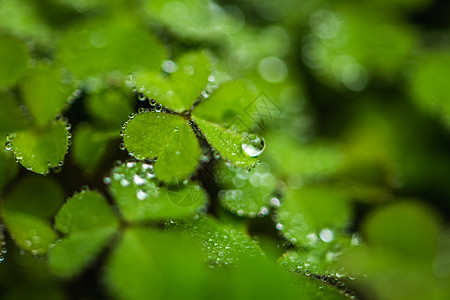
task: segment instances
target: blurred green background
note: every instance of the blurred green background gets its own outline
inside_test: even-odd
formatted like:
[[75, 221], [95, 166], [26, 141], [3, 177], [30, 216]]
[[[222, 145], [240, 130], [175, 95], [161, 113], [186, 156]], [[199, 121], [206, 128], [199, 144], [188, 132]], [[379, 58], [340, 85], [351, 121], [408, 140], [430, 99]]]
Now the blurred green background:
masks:
[[[10, 151], [0, 150], [0, 181], [3, 223], [7, 223], [8, 211], [25, 213], [19, 204], [34, 196], [20, 194], [20, 186], [37, 191], [45, 186], [54, 202], [47, 211], [38, 213], [38, 223], [50, 225], [61, 202], [85, 185], [106, 193], [103, 181], [116, 159], [127, 159], [127, 154], [120, 150], [120, 130], [128, 115], [144, 105], [138, 98], [138, 92], [126, 85], [130, 73], [147, 70], [170, 74], [176, 71], [175, 61], [184, 53], [193, 50], [206, 50], [214, 59], [213, 76], [218, 83], [237, 78], [250, 84], [248, 94], [238, 96], [231, 86], [221, 98], [251, 97], [258, 108], [257, 114], [250, 114], [242, 107], [232, 113], [232, 120], [264, 137], [266, 147], [257, 170], [262, 179], [258, 193], [235, 181], [239, 174], [221, 174], [217, 180], [203, 179], [208, 192], [222, 186], [238, 188], [255, 199], [255, 204], [240, 206], [219, 196], [212, 200], [224, 206], [223, 222], [245, 223], [249, 236], [259, 239], [259, 246], [275, 261], [298, 275], [304, 299], [331, 299], [331, 294], [309, 292], [336, 286], [332, 281], [324, 280], [325, 286], [308, 285], [304, 280], [311, 271], [319, 282], [323, 274], [340, 279], [336, 261], [345, 268], [344, 282], [351, 292], [341, 289], [343, 297], [363, 299], [450, 299], [450, 91], [450, 6], [446, 0], [283, 0], [187, 1], [135, 0], [0, 0], [0, 139], [7, 144], [7, 134], [29, 128], [43, 128], [59, 113], [68, 119], [73, 136], [63, 167], [45, 177], [44, 182], [23, 183], [37, 177], [15, 162]], [[26, 245], [15, 246], [4, 225], [1, 230], [8, 246], [1, 245], [6, 260], [0, 264], [0, 298], [6, 299], [99, 299], [121, 293], [126, 287], [101, 288], [109, 279], [98, 280], [100, 269], [106, 258], [100, 256], [92, 268], [73, 280], [62, 280], [49, 273], [39, 248], [28, 249]], [[263, 280], [258, 280], [258, 264], [246, 266], [232, 281], [223, 273], [217, 285], [210, 283], [210, 296], [225, 288], [220, 283], [239, 286], [241, 298], [265, 296], [254, 292]], [[129, 253], [139, 255], [140, 251], [119, 244], [114, 267], [126, 271], [118, 262]], [[124, 239], [132, 240], [161, 234], [136, 230], [125, 235]], [[259, 208], [271, 201], [274, 208], [269, 217], [257, 218]], [[31, 132], [28, 140], [43, 139], [41, 130]], [[247, 284], [238, 285], [246, 275], [255, 277]], [[173, 243], [170, 236], [161, 238], [162, 245]], [[177, 266], [161, 264], [161, 269], [177, 270]], [[119, 283], [123, 275], [110, 272]], [[277, 196], [265, 198], [275, 188]], [[62, 159], [52, 158], [53, 168]], [[185, 252], [179, 261], [190, 260]], [[164, 255], [163, 247], [156, 252]]]

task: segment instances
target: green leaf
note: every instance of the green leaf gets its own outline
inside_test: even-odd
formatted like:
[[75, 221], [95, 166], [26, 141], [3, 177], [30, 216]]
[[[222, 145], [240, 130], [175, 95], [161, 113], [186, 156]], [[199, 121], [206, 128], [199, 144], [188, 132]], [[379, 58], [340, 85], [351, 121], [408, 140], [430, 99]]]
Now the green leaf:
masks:
[[256, 166], [258, 160], [257, 158], [248, 156], [243, 150], [242, 145], [244, 136], [229, 129], [226, 129], [216, 124], [197, 118], [193, 118], [198, 125], [202, 134], [213, 148], [217, 151], [224, 160], [239, 167], [246, 167], [248, 168]]
[[294, 244], [297, 244], [302, 247], [314, 247], [319, 243], [330, 243], [340, 234], [350, 220], [351, 212], [348, 196], [341, 190], [332, 186], [306, 186], [296, 190], [289, 188], [287, 191], [282, 204], [278, 209], [277, 216], [278, 223], [276, 228], [281, 230], [284, 236]]
[[154, 179], [153, 166], [149, 164], [138, 162], [128, 162], [117, 167], [113, 170], [110, 178], [111, 182], [110, 190], [125, 220], [132, 222], [136, 222], [177, 218], [192, 215], [201, 209], [206, 204], [207, 196], [205, 192], [200, 186], [195, 183], [182, 183], [172, 186], [161, 186]]
[[99, 165], [105, 157], [108, 157], [108, 150], [112, 140], [115, 138], [119, 139], [119, 134], [113, 134], [106, 132], [97, 131], [94, 127], [86, 123], [81, 123], [76, 128], [74, 133], [72, 149], [73, 158], [78, 165], [84, 169], [90, 171], [94, 171]]
[[56, 239], [57, 235], [51, 227], [50, 222], [41, 218], [29, 215], [20, 212], [6, 211], [3, 214], [3, 219], [12, 237], [19, 246], [21, 248], [30, 252], [34, 255], [45, 254]]
[[12, 149], [17, 160], [26, 168], [36, 173], [47, 174], [50, 168], [61, 166], [68, 147], [69, 132], [63, 120], [52, 121], [47, 127], [19, 131], [10, 135], [8, 141], [11, 143]]
[[133, 112], [134, 108], [130, 99], [132, 99], [131, 95], [121, 90], [116, 90], [111, 88], [95, 93], [89, 94], [85, 102], [86, 109], [92, 118], [94, 122], [104, 128], [120, 129], [123, 123], [128, 119], [129, 115]]
[[149, 228], [135, 228], [131, 227], [126, 230], [120, 242], [110, 257], [105, 270], [104, 281], [109, 289], [110, 293], [119, 299], [144, 299], [150, 297], [157, 299], [197, 299], [205, 289], [207, 269], [203, 263], [198, 245], [193, 241], [177, 234], [164, 232]]
[[48, 250], [51, 244], [56, 240], [57, 236], [52, 227], [49, 219], [56, 211], [63, 200], [64, 195], [60, 186], [50, 178], [45, 178], [37, 176], [31, 176], [21, 180], [8, 195], [1, 207], [2, 217], [12, 237], [21, 248], [30, 252], [35, 255], [40, 254], [45, 254]]
[[49, 265], [53, 273], [62, 277], [72, 277], [81, 273], [84, 269], [95, 261], [95, 258], [116, 234], [118, 230], [119, 223], [116, 216], [104, 197], [97, 191], [83, 190], [69, 199], [62, 207], [55, 218], [55, 228], [67, 235], [52, 248], [49, 254]]
[[0, 70], [0, 86], [11, 86], [17, 83], [17, 82], [25, 73], [29, 58], [28, 50], [24, 42], [14, 37], [7, 35], [0, 34], [0, 61], [2, 62], [2, 66]]
[[64, 199], [64, 192], [60, 186], [51, 178], [35, 175], [25, 177], [9, 194], [2, 206], [3, 210], [18, 212], [42, 218], [49, 218], [54, 216], [58, 210]]
[[195, 237], [201, 241], [203, 248], [204, 258], [211, 266], [224, 266], [237, 263], [240, 259], [245, 258], [259, 256], [263, 253], [260, 247], [250, 238], [242, 227], [238, 225], [227, 225], [207, 216], [203, 216], [187, 220], [182, 220], [178, 222], [172, 221], [166, 224], [166, 229], [172, 231], [179, 231], [191, 237]]
[[139, 68], [150, 69], [159, 69], [161, 63], [165, 56], [164, 49], [157, 39], [147, 30], [136, 22], [134, 17], [121, 13], [120, 16], [90, 20], [81, 24], [76, 24], [70, 29], [65, 31], [64, 35], [59, 44], [58, 58], [60, 63], [80, 78], [85, 78], [112, 71], [119, 71], [126, 74]]
[[63, 84], [60, 73], [58, 75], [58, 70], [49, 66], [39, 66], [27, 77], [22, 86], [23, 100], [31, 115], [39, 126], [44, 126], [54, 119], [56, 115], [61, 113], [63, 109], [67, 104], [68, 99], [72, 92], [73, 85], [67, 84]]
[[450, 74], [450, 56], [448, 51], [440, 51], [442, 52], [431, 53], [427, 56], [421, 59], [417, 68], [413, 74], [409, 89], [410, 89], [410, 95], [417, 105], [427, 113], [437, 117], [443, 122], [448, 129], [450, 129], [450, 98], [446, 86], [447, 82], [446, 79]]
[[231, 81], [222, 84], [217, 90], [213, 91], [209, 97], [205, 99], [194, 109], [192, 113], [194, 117], [210, 121], [225, 127], [237, 126], [239, 132], [246, 131], [254, 123], [250, 116], [252, 105], [256, 95], [247, 83], [240, 81]]
[[156, 176], [160, 180], [167, 182], [181, 182], [195, 171], [199, 163], [199, 159], [201, 152], [197, 138], [189, 124], [183, 125], [172, 135], [172, 140], [162, 153], [156, 162], [154, 167]]
[[59, 241], [51, 250], [49, 254], [49, 266], [53, 273], [61, 277], [72, 277], [78, 275], [87, 267], [95, 262], [95, 258], [111, 240], [117, 232], [116, 228], [110, 227], [104, 227], [106, 228], [94, 229], [87, 231], [80, 231], [74, 232], [65, 238]]
[[178, 67], [177, 71], [171, 74], [170, 78], [173, 83], [173, 86], [179, 97], [183, 102], [183, 106], [175, 107], [174, 109], [179, 112], [183, 110], [190, 109], [192, 105], [201, 93], [201, 91], [205, 89], [208, 82], [208, 78], [211, 72], [210, 69], [211, 60], [205, 52], [196, 51], [198, 52], [193, 52], [187, 53], [178, 58], [177, 63]]
[[87, 190], [83, 190], [70, 198], [62, 207], [55, 218], [55, 228], [65, 234], [76, 232], [93, 230], [101, 228], [116, 228], [118, 225], [118, 220], [111, 208], [103, 196], [99, 192]]
[[177, 70], [166, 79], [160, 74], [155, 72], [149, 71], [136, 72], [133, 76], [133, 80], [134, 84], [139, 91], [152, 98], [157, 100], [157, 102], [174, 111], [180, 113], [184, 111], [190, 110], [193, 104], [197, 99], [201, 93], [206, 87], [210, 73], [209, 65], [210, 61], [209, 57], [203, 52], [198, 51], [185, 54], [180, 57], [177, 62]]
[[176, 115], [164, 113], [158, 113], [150, 111], [133, 115], [127, 123], [126, 122], [123, 137], [125, 146], [130, 154], [140, 160], [152, 159], [161, 155], [171, 141], [174, 134], [183, 126], [190, 126], [182, 118]]
[[385, 249], [399, 256], [407, 256], [415, 260], [432, 260], [437, 248], [439, 228], [434, 214], [429, 211], [429, 209], [418, 203], [402, 201], [381, 208], [367, 217], [363, 225], [362, 231], [367, 241], [368, 245], [376, 249], [379, 248]]
[[270, 166], [267, 164], [258, 164], [255, 168], [250, 171], [244, 169], [234, 168], [226, 165], [222, 163], [216, 167], [215, 173], [217, 181], [222, 188], [219, 192], [219, 198], [221, 205], [235, 214], [240, 216], [255, 217], [257, 216], [262, 217], [269, 213], [270, 202], [276, 187], [276, 180], [270, 171]]
[[18, 165], [15, 161], [12, 153], [4, 149], [0, 149], [0, 190], [10, 181], [17, 175], [19, 168], [18, 170]]
[[3, 138], [3, 135], [9, 134], [18, 130], [24, 129], [26, 125], [26, 121], [24, 117], [19, 108], [19, 105], [12, 93], [5, 90], [0, 89], [0, 107], [2, 108], [0, 111], [0, 138]]

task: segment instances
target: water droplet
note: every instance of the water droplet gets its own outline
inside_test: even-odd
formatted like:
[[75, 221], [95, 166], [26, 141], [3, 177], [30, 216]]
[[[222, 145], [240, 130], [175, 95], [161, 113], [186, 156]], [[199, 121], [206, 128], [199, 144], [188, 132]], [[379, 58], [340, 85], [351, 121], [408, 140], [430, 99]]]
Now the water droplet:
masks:
[[329, 229], [324, 229], [320, 232], [319, 236], [321, 240], [327, 243], [330, 243], [334, 238], [334, 233]]
[[110, 184], [112, 180], [111, 179], [110, 177], [105, 177], [103, 180], [104, 183], [108, 185]]
[[145, 101], [146, 99], [146, 97], [144, 93], [139, 93], [138, 95], [138, 99], [141, 101]]
[[150, 102], [150, 106], [153, 107], [156, 105], [156, 100], [155, 99], [151, 99]]
[[7, 142], [5, 145], [6, 150], [10, 151], [11, 149], [12, 151], [12, 143], [11, 142]]
[[125, 144], [123, 141], [119, 146], [119, 147], [121, 150], [125, 150], [126, 149]]
[[265, 148], [265, 142], [263, 138], [255, 134], [250, 134], [245, 137], [244, 138], [242, 145], [243, 150], [248, 156], [252, 157], [256, 157], [260, 155], [261, 155]]
[[142, 201], [145, 200], [148, 196], [148, 194], [142, 190], [138, 190], [136, 193], [136, 197], [140, 200]]
[[175, 73], [173, 72], [177, 71], [178, 67], [173, 61], [169, 60], [164, 60], [162, 63], [161, 67], [164, 72], [169, 73]]
[[143, 107], [139, 107], [138, 109], [138, 113], [143, 113], [144, 112], [144, 108]]
[[127, 179], [123, 178], [120, 180], [120, 184], [124, 187], [126, 187], [130, 185], [130, 183]]
[[134, 162], [127, 162], [126, 166], [129, 168], [131, 168], [135, 167], [136, 163]]
[[281, 206], [280, 205], [280, 200], [278, 198], [274, 197], [272, 198], [271, 198], [270, 202], [272, 206], [277, 207]]
[[156, 104], [155, 109], [155, 111], [159, 113], [160, 112], [161, 112], [163, 107], [162, 106], [161, 104]]
[[133, 181], [136, 185], [142, 185], [146, 183], [146, 182], [143, 178], [136, 174], [135, 176], [134, 174]]
[[283, 229], [283, 225], [281, 223], [277, 223], [279, 224], [276, 224], [276, 229], [278, 230], [282, 230]]

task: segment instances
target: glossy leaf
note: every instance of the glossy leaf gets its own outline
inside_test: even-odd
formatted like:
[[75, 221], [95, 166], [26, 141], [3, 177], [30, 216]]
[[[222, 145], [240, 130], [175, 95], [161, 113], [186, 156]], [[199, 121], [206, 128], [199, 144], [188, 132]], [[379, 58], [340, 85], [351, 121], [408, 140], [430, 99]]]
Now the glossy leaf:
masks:
[[277, 217], [278, 222], [277, 229], [281, 230], [284, 236], [293, 243], [301, 247], [313, 247], [319, 243], [330, 243], [340, 234], [349, 221], [351, 213], [348, 197], [342, 190], [332, 186], [306, 186], [296, 190], [292, 189], [288, 189], [283, 201], [282, 205], [278, 208]]
[[65, 234], [76, 232], [93, 230], [101, 228], [114, 228], [118, 226], [118, 220], [111, 208], [103, 196], [97, 192], [88, 190], [83, 190], [70, 198], [62, 207], [55, 218], [55, 227], [61, 232]]
[[240, 81], [232, 81], [221, 84], [217, 90], [213, 91], [209, 97], [203, 100], [193, 111], [193, 116], [202, 119], [215, 123], [228, 128], [237, 127], [239, 132], [248, 131], [253, 123], [250, 113], [253, 112], [254, 101], [256, 97], [255, 91], [251, 89], [247, 83]]
[[61, 120], [54, 121], [43, 129], [30, 129], [17, 132], [10, 135], [9, 140], [16, 159], [26, 168], [36, 173], [47, 174], [50, 168], [58, 167], [62, 164], [68, 145], [69, 133], [65, 123]]
[[202, 216], [189, 220], [174, 222], [173, 221], [166, 224], [166, 229], [178, 231], [192, 237], [199, 239], [202, 243], [205, 261], [213, 266], [224, 266], [237, 263], [242, 258], [254, 257], [263, 254], [258, 245], [248, 236], [244, 229], [236, 225], [226, 225], [210, 217]]
[[255, 217], [257, 216], [262, 217], [268, 214], [274, 192], [276, 185], [276, 180], [270, 171], [270, 166], [267, 164], [258, 164], [255, 168], [250, 171], [243, 169], [238, 169], [221, 164], [216, 169], [216, 179], [222, 188], [218, 194], [221, 205], [235, 214], [240, 216]]
[[24, 117], [19, 108], [19, 103], [15, 98], [12, 93], [6, 90], [0, 90], [0, 104], [2, 108], [0, 111], [0, 134], [2, 139], [4, 135], [9, 134], [18, 130], [24, 129], [26, 125], [26, 121]]
[[31, 176], [24, 179], [10, 192], [1, 207], [2, 217], [9, 231], [19, 247], [30, 252], [35, 255], [40, 254], [44, 254], [48, 251], [51, 244], [56, 240], [57, 236], [52, 227], [49, 219], [56, 211], [63, 200], [64, 195], [60, 186], [55, 182], [49, 178], [45, 178], [36, 176]]
[[207, 196], [205, 192], [199, 185], [194, 182], [190, 183], [180, 183], [168, 186], [162, 186], [154, 179], [153, 166], [149, 164], [138, 162], [128, 162], [117, 167], [112, 171], [110, 179], [111, 183], [110, 190], [123, 216], [127, 221], [136, 222], [177, 218], [192, 215], [201, 209], [206, 204]]
[[176, 115], [164, 113], [158, 113], [150, 111], [138, 114], [132, 117], [125, 125], [123, 138], [125, 146], [130, 154], [140, 160], [151, 159], [160, 156], [171, 141], [173, 136], [177, 130], [183, 126], [188, 126], [182, 118]]
[[197, 118], [193, 118], [200, 128], [202, 134], [219, 155], [225, 160], [239, 167], [245, 167], [249, 168], [255, 166], [258, 161], [258, 158], [248, 156], [242, 149], [243, 137], [241, 134], [234, 132], [230, 129], [226, 129], [216, 124]]
[[167, 182], [181, 182], [195, 171], [199, 163], [199, 159], [201, 151], [197, 138], [192, 129], [189, 125], [182, 124], [173, 135], [170, 142], [156, 162], [154, 167], [156, 176], [160, 180]]

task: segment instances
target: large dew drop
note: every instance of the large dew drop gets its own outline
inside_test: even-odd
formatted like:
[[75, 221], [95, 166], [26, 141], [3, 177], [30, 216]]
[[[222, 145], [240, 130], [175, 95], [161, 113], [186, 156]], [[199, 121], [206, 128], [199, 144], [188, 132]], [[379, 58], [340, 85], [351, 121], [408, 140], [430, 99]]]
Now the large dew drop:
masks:
[[242, 148], [245, 154], [246, 154], [251, 157], [256, 157], [260, 155], [261, 155], [265, 148], [265, 142], [263, 138], [255, 134], [248, 134], [244, 139], [242, 144]]

